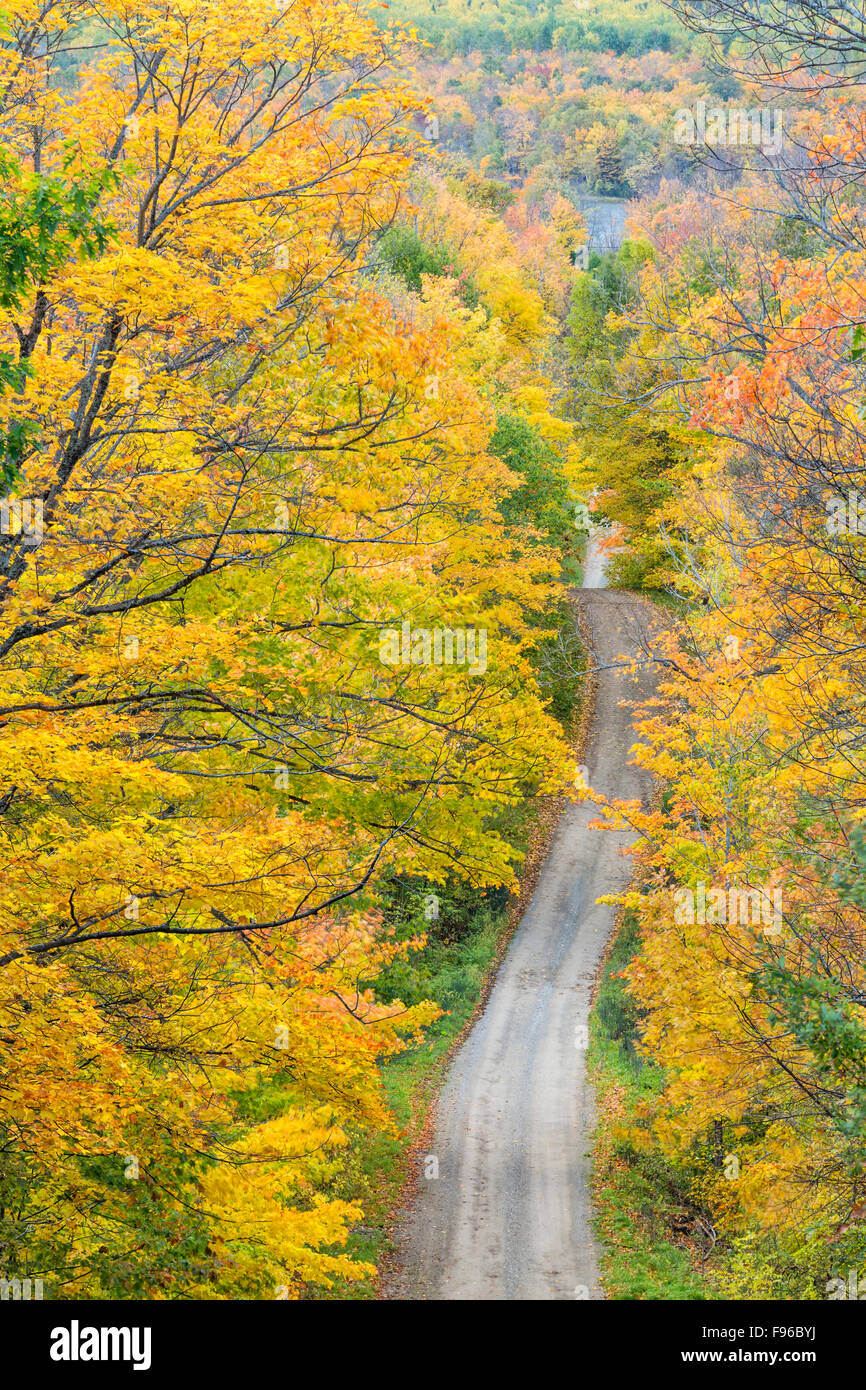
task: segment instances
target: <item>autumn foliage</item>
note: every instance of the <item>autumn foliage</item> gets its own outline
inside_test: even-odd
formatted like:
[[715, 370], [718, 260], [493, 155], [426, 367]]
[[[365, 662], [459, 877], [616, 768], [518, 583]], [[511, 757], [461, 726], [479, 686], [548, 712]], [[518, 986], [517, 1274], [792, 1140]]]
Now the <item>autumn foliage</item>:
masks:
[[[780, 43], [740, 49], [769, 82], [766, 96], [785, 110], [787, 143], [775, 156], [734, 151], [727, 175], [709, 171], [701, 190], [667, 185], [639, 207], [634, 222], [652, 249], [623, 304], [610, 306], [604, 322], [619, 339], [605, 386], [630, 421], [641, 409], [644, 433], [663, 429], [685, 449], [643, 514], [634, 508], [632, 476], [588, 440], [589, 471], [639, 554], [654, 550], [654, 582], [677, 594], [670, 634], [646, 652], [659, 671], [659, 699], [644, 712], [636, 756], [659, 777], [659, 808], [644, 817], [625, 806], [608, 812], [642, 831], [642, 880], [628, 898], [643, 940], [627, 974], [640, 1012], [643, 1053], [663, 1068], [663, 1094], [637, 1108], [631, 1136], [638, 1147], [658, 1146], [690, 1177], [692, 1199], [740, 1262], [727, 1290], [764, 1297], [825, 1297], [833, 1271], [863, 1264], [866, 1097], [863, 696], [864, 390], [861, 346], [866, 284], [861, 218], [864, 133], [860, 95], [845, 68], [805, 77], [797, 45], [811, 22], [832, 45], [814, 5], [768, 16]], [[737, 7], [722, 0], [712, 7], [681, 6], [700, 30], [717, 23], [726, 42], [746, 24]], [[783, 1295], [772, 1270], [789, 1269]], [[757, 1238], [766, 1263], [747, 1255]], [[838, 45], [854, 66], [850, 39]]]
[[[0, 546], [0, 787], [5, 865], [0, 900], [2, 1251], [6, 1269], [45, 1277], [51, 1297], [283, 1297], [366, 1272], [339, 1249], [361, 1210], [333, 1192], [348, 1124], [391, 1128], [376, 1063], [417, 1037], [437, 1007], [376, 1002], [375, 977], [416, 943], [393, 938], [376, 900], [385, 873], [462, 877], [480, 888], [513, 883], [515, 851], [493, 825], [493, 812], [564, 779], [567, 754], [532, 665], [557, 570], [527, 515], [505, 522], [501, 504], [520, 481], [487, 447], [499, 410], [514, 410], [559, 434], [541, 361], [552, 322], [516, 251], [507, 280], [485, 274], [485, 235], [505, 254], [507, 230], [466, 227], [464, 264], [409, 291], [377, 259], [381, 235], [411, 214], [410, 173], [425, 151], [416, 131], [419, 100], [398, 78], [403, 42], [353, 0], [48, 5], [9, 5], [1, 75], [5, 193], [1, 429], [10, 494]], [[488, 666], [382, 664], [378, 634], [409, 619], [415, 628], [485, 629]], [[475, 275], [480, 301], [468, 307], [459, 276]]]

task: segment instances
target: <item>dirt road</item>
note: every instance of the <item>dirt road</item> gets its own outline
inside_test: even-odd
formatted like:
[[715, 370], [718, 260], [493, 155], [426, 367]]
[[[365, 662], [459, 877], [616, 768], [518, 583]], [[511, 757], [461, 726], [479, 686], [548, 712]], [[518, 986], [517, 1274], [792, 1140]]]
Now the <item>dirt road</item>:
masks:
[[[623, 851], [632, 835], [588, 829], [599, 810], [589, 802], [569, 807], [559, 823], [533, 897], [505, 956], [487, 1006], [454, 1060], [436, 1109], [433, 1136], [419, 1176], [416, 1202], [397, 1228], [399, 1265], [384, 1289], [387, 1297], [453, 1300], [549, 1300], [604, 1297], [598, 1283], [597, 1252], [591, 1229], [588, 1149], [594, 1118], [592, 1089], [585, 1077], [585, 1032], [594, 977], [613, 922], [614, 908], [594, 905], [597, 898], [625, 887], [632, 864]], [[649, 798], [649, 779], [628, 762], [628, 749], [634, 741], [630, 713], [618, 704], [648, 689], [651, 677], [601, 670], [586, 761], [591, 785], [611, 797]], [[637, 633], [646, 628], [648, 607], [631, 595], [602, 588], [584, 588], [580, 600], [589, 621], [598, 666], [637, 649]], [[590, 555], [586, 576], [590, 583], [605, 582], [596, 556]]]

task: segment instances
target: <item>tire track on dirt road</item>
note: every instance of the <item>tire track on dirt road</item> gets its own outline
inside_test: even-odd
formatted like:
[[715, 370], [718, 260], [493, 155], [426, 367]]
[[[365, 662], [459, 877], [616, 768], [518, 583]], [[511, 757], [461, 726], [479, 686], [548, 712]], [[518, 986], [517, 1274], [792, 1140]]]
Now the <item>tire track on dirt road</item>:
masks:
[[[581, 1030], [587, 1026], [593, 982], [614, 922], [615, 909], [595, 904], [599, 896], [624, 890], [630, 878], [632, 833], [590, 830], [599, 808], [585, 801], [568, 807], [559, 821], [531, 901], [506, 952], [486, 1007], [453, 1060], [434, 1112], [429, 1154], [438, 1161], [438, 1178], [419, 1177], [415, 1199], [396, 1227], [397, 1259], [383, 1286], [384, 1297], [451, 1300], [550, 1300], [603, 1297], [591, 1221], [589, 1145], [594, 1122], [594, 1095], [586, 1076]], [[636, 654], [653, 612], [643, 600], [616, 590], [585, 588], [579, 593], [599, 669], [593, 719], [585, 758], [590, 785], [610, 798], [638, 798], [649, 805], [651, 779], [627, 760], [634, 737], [630, 712], [619, 703], [651, 692], [652, 675], [603, 668], [621, 653]], [[586, 572], [588, 583], [604, 583], [596, 555], [589, 554]]]

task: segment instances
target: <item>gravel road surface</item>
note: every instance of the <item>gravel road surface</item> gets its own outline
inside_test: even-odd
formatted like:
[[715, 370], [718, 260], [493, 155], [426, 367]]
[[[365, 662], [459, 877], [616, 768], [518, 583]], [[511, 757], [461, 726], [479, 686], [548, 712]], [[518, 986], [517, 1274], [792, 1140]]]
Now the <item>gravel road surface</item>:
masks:
[[[585, 1075], [585, 1033], [594, 978], [615, 917], [612, 907], [595, 905], [597, 897], [624, 889], [630, 877], [629, 832], [612, 833], [588, 828], [599, 810], [589, 802], [571, 805], [562, 815], [531, 900], [504, 958], [486, 1007], [453, 1061], [435, 1111], [429, 1153], [421, 1156], [417, 1195], [396, 1229], [398, 1259], [384, 1289], [385, 1297], [454, 1300], [550, 1300], [603, 1297], [591, 1221], [588, 1153], [594, 1120], [594, 1095]], [[599, 673], [594, 715], [585, 759], [591, 786], [611, 797], [650, 799], [650, 779], [629, 762], [632, 714], [619, 703], [650, 690], [651, 676], [602, 669]], [[583, 588], [579, 599], [590, 625], [598, 667], [638, 650], [638, 635], [646, 629], [651, 610], [635, 596], [601, 587]], [[591, 552], [586, 568], [587, 583], [604, 585], [603, 562]], [[436, 1158], [439, 1177], [424, 1177], [424, 1157]]]

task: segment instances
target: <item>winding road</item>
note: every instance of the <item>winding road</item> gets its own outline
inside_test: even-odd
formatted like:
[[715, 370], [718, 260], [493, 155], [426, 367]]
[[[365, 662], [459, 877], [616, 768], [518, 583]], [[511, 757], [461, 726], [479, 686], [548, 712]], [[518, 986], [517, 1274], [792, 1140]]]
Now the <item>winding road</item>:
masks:
[[[594, 1121], [594, 1095], [585, 1073], [586, 1030], [594, 979], [614, 921], [614, 908], [596, 905], [597, 897], [622, 890], [629, 881], [631, 833], [590, 830], [598, 808], [587, 802], [569, 805], [559, 821], [531, 901], [507, 950], [486, 1007], [454, 1059], [435, 1109], [429, 1150], [422, 1158], [416, 1198], [396, 1227], [397, 1259], [383, 1291], [390, 1298], [454, 1300], [520, 1300], [601, 1299], [597, 1250], [592, 1231], [588, 1153]], [[628, 751], [634, 740], [630, 712], [619, 704], [651, 691], [651, 676], [604, 668], [621, 654], [635, 654], [652, 612], [642, 599], [604, 587], [603, 561], [591, 546], [579, 601], [589, 624], [599, 674], [593, 719], [585, 758], [590, 785], [610, 797], [650, 799], [650, 778], [629, 762]]]

